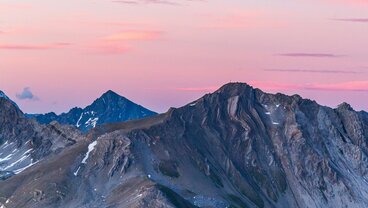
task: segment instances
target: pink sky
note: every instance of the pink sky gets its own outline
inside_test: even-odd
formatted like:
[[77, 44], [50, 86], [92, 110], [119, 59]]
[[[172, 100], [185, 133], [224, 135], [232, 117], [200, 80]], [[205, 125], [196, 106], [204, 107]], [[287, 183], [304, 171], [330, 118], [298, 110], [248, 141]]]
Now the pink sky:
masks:
[[[247, 82], [268, 92], [282, 92], [288, 94], [298, 94], [308, 98], [317, 100], [321, 104], [333, 107], [344, 101], [349, 102], [356, 110], [368, 110], [368, 0], [283, 0], [279, 1], [251, 0], [136, 0], [123, 1], [103, 0], [67, 0], [61, 1], [39, 0], [0, 0], [0, 89], [17, 102], [25, 112], [38, 113], [53, 111], [58, 113], [66, 111], [75, 106], [85, 107], [104, 92], [110, 89], [146, 107], [159, 112], [164, 112], [171, 106], [178, 107], [190, 102], [230, 81]], [[15, 95], [21, 93], [25, 87], [32, 92], [37, 99], [25, 99]]]

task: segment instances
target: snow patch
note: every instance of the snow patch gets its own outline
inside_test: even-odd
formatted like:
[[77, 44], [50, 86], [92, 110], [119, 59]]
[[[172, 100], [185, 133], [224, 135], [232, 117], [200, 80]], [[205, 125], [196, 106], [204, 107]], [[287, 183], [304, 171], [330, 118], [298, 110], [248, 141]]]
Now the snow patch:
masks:
[[92, 118], [94, 119], [90, 118], [84, 123], [88, 126], [90, 125], [94, 128], [95, 128], [98, 120], [100, 119], [98, 118]]
[[30, 149], [28, 150], [21, 155], [23, 156], [31, 152], [33, 149]]
[[12, 158], [13, 154], [10, 154], [8, 155], [4, 158], [0, 158], [0, 162], [2, 162], [10, 160]]
[[87, 152], [85, 157], [83, 159], [81, 163], [87, 164], [86, 163], [86, 162], [89, 157], [89, 155], [94, 149], [97, 144], [97, 141], [92, 142], [91, 144], [89, 144], [88, 148], [88, 152]]
[[76, 128], [77, 126], [79, 129], [80, 125], [79, 122], [80, 122], [83, 116], [83, 112], [82, 112], [79, 119], [78, 120], [76, 124]]
[[6, 170], [10, 168], [23, 161], [29, 157], [29, 155], [25, 155], [23, 156], [18, 160], [4, 168], [4, 170]]
[[80, 169], [80, 165], [77, 170], [73, 173], [76, 177], [77, 176]]
[[28, 165], [24, 167], [13, 171], [15, 174], [18, 174], [22, 172], [28, 168], [38, 163], [38, 160], [37, 162], [33, 162], [33, 160], [30, 161], [32, 162]]
[[14, 143], [9, 143], [7, 140], [1, 147], [1, 149], [5, 149], [9, 146], [13, 144]]

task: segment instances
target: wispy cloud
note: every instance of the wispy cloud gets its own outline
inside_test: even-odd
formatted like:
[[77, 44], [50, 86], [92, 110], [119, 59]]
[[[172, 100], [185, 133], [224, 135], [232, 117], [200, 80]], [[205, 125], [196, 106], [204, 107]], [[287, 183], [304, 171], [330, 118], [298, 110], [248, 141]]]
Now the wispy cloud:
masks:
[[302, 57], [319, 58], [337, 58], [344, 57], [344, 55], [341, 55], [329, 53], [311, 53], [297, 52], [295, 53], [282, 53], [278, 54], [279, 56], [294, 57]]
[[317, 70], [299, 69], [264, 69], [264, 71], [275, 72], [283, 72], [300, 73], [318, 73], [335, 74], [356, 74], [361, 73], [361, 72], [346, 70]]
[[190, 87], [176, 88], [176, 90], [181, 91], [196, 92], [211, 92], [216, 90], [220, 87], [218, 86], [209, 86], [205, 87]]
[[128, 4], [137, 4], [140, 2], [136, 1], [122, 0], [115, 0], [111, 2], [117, 3]]
[[99, 43], [100, 44], [90, 46], [86, 49], [89, 51], [89, 54], [95, 54], [114, 55], [119, 55], [124, 54], [132, 50], [131, 46], [119, 44], [115, 44]]
[[328, 0], [329, 2], [333, 4], [338, 3], [342, 3], [347, 5], [358, 6], [366, 6], [368, 5], [368, 1], [366, 0]]
[[150, 23], [146, 22], [140, 22], [118, 21], [100, 22], [90, 22], [86, 21], [82, 23], [88, 23], [93, 25], [94, 26], [98, 24], [101, 25], [107, 26], [124, 27], [138, 27], [150, 25]]
[[91, 54], [109, 54], [113, 55], [119, 54], [123, 54], [133, 50], [135, 42], [140, 41], [151, 41], [155, 40], [160, 39], [163, 32], [154, 30], [123, 30], [106, 36], [101, 38], [93, 43], [89, 44], [86, 48]]
[[351, 91], [364, 92], [368, 92], [368, 81], [355, 81], [336, 83], [330, 83], [326, 84], [322, 83], [306, 84], [291, 84], [285, 83], [267, 82], [252, 81], [250, 84], [261, 89], [270, 90], [310, 90], [331, 91]]
[[179, 3], [175, 1], [161, 0], [115, 0], [111, 2], [117, 3], [128, 4], [136, 5], [141, 4], [156, 4], [173, 5], [180, 5]]
[[202, 15], [205, 22], [201, 23], [200, 28], [207, 29], [230, 29], [237, 30], [253, 28], [264, 27], [277, 27], [282, 26], [286, 23], [268, 17], [271, 14], [260, 11], [255, 11], [247, 10], [243, 11], [225, 14], [212, 14]]
[[347, 22], [362, 23], [368, 23], [368, 18], [335, 18], [337, 19], [333, 19], [331, 20], [340, 21]]
[[30, 100], [34, 101], [39, 100], [38, 97], [37, 97], [34, 95], [29, 87], [25, 87], [21, 93], [17, 93], [16, 96], [17, 99], [22, 100]]
[[15, 3], [0, 3], [0, 10], [1, 8], [8, 9], [20, 9], [25, 10], [23, 9], [28, 9], [32, 8], [31, 4], [27, 4]]
[[205, 2], [205, 0], [112, 0], [113, 3], [117, 3], [134, 5], [147, 4], [159, 4], [175, 6], [183, 5], [186, 2]]
[[110, 35], [103, 38], [103, 40], [108, 41], [133, 41], [152, 40], [157, 39], [161, 37], [162, 33], [161, 31], [155, 31], [137, 30], [125, 30]]
[[[322, 83], [304, 84], [282, 83], [275, 82], [253, 81], [246, 82], [254, 87], [258, 88], [262, 90], [283, 91], [288, 90], [286, 91], [304, 90], [327, 91], [349, 91], [364, 92], [368, 92], [368, 81], [355, 81], [336, 83], [330, 83], [326, 84]], [[206, 86], [202, 87], [195, 87], [175, 88], [179, 91], [194, 92], [211, 92], [215, 91], [221, 87], [219, 86]]]
[[208, 15], [209, 22], [205, 24], [202, 25], [201, 28], [210, 29], [244, 29], [252, 27], [258, 24], [258, 19], [252, 15], [232, 15], [214, 16], [210, 15], [209, 17]]
[[40, 50], [55, 49], [62, 48], [71, 45], [70, 43], [55, 43], [51, 44], [0, 44], [0, 50]]

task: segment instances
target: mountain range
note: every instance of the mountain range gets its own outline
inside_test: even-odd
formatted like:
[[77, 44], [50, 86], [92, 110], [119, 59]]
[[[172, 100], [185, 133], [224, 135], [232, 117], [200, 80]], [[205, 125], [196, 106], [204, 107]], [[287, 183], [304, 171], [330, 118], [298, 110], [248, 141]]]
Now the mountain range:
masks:
[[85, 132], [97, 125], [108, 123], [119, 122], [142, 118], [150, 116], [157, 114], [156, 113], [141, 106], [125, 98], [110, 90], [109, 90], [91, 104], [84, 108], [83, 109], [78, 107], [71, 109], [69, 112], [58, 115], [53, 112], [45, 114], [27, 114], [26, 116], [31, 118], [35, 118], [39, 123], [44, 124], [48, 124], [53, 121], [57, 121], [58, 123], [63, 124], [73, 125]]
[[23, 148], [20, 154], [32, 158], [30, 165], [20, 171], [13, 170], [0, 181], [0, 207], [179, 207], [238, 207], [368, 207], [368, 112], [357, 112], [348, 104], [344, 103], [333, 109], [296, 95], [270, 94], [243, 83], [228, 83], [218, 90], [180, 108], [171, 108], [168, 112], [151, 116], [143, 119], [109, 123], [98, 125], [83, 135], [77, 128], [78, 121], [71, 124], [76, 127], [60, 125], [56, 122], [44, 125], [22, 115], [21, 111], [7, 99], [0, 98], [0, 167], [4, 168], [3, 162], [13, 159], [13, 151]]

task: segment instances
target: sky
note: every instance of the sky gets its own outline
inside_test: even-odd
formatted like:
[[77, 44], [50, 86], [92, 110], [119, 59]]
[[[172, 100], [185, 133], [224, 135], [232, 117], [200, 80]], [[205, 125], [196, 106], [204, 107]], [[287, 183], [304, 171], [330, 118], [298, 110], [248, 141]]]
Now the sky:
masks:
[[65, 0], [61, 1], [39, 0], [0, 0], [0, 89], [16, 102], [26, 113], [65, 112], [74, 106], [85, 107], [107, 90], [112, 90], [156, 112], [165, 112], [170, 107], [180, 107], [216, 89], [229, 82], [245, 82], [268, 92], [280, 92], [291, 95], [296, 94], [315, 100], [321, 104], [334, 107], [343, 102], [348, 102], [357, 110], [368, 110], [368, 0], [182, 0]]

